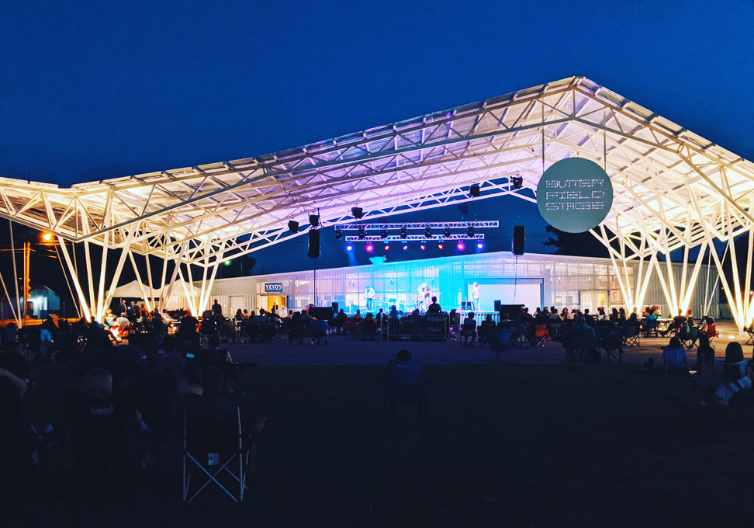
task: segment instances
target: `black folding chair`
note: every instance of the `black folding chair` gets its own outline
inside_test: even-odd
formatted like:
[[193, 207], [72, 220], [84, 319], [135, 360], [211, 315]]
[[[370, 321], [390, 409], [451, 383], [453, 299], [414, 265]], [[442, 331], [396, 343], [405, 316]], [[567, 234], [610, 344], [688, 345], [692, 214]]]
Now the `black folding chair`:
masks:
[[[247, 488], [246, 482], [251, 442], [244, 433], [241, 418], [241, 409], [234, 395], [219, 395], [215, 396], [187, 396], [184, 414], [183, 455], [183, 474], [182, 485], [184, 502], [190, 502], [211, 483], [215, 484], [236, 502], [242, 502]], [[206, 480], [193, 495], [189, 496], [192, 470], [196, 470]], [[229, 474], [235, 482], [226, 486], [220, 479]], [[238, 491], [236, 495], [229, 490], [234, 485], [238, 485]], [[237, 467], [238, 473], [233, 471], [231, 467]]]

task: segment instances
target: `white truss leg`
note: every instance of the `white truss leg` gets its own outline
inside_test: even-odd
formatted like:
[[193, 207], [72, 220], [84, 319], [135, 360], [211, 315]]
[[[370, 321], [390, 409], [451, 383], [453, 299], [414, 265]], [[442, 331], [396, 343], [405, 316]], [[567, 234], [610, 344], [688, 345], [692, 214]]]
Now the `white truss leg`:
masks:
[[58, 237], [59, 244], [73, 281], [79, 300], [80, 305], [84, 316], [87, 320], [91, 320], [91, 313], [75, 269], [70, 257], [68, 250], [62, 237]]

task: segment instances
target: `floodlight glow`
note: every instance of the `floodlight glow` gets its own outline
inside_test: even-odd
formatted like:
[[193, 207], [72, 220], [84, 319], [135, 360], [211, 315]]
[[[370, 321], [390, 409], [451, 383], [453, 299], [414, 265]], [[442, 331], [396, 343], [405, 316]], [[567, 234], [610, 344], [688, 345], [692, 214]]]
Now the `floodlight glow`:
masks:
[[457, 249], [460, 251], [466, 250], [465, 249], [465, 245], [463, 241], [459, 241], [457, 245]]
[[386, 251], [390, 250], [390, 247], [387, 243], [384, 247], [385, 252]]
[[53, 234], [49, 232], [44, 232], [42, 235], [42, 239], [44, 242], [48, 242], [52, 241], [53, 237]]
[[409, 246], [406, 244], [403, 245], [403, 250], [406, 251], [408, 250]]
[[367, 244], [365, 250], [366, 248], [366, 252], [371, 253], [374, 251], [374, 247], [373, 244], [369, 243], [371, 244]]
[[222, 263], [226, 266], [229, 266], [231, 264], [231, 260], [226, 260]]
[[479, 249], [483, 249], [484, 247], [484, 243], [482, 242], [478, 242], [477, 244], [477, 248]]
[[346, 246], [346, 250], [349, 251], [349, 252], [353, 250], [353, 245], [349, 244], [347, 245]]
[[425, 244], [421, 244], [420, 247], [421, 250], [425, 250], [426, 248]]
[[444, 244], [440, 243], [439, 245], [438, 243], [438, 248], [439, 250], [443, 250], [444, 248]]

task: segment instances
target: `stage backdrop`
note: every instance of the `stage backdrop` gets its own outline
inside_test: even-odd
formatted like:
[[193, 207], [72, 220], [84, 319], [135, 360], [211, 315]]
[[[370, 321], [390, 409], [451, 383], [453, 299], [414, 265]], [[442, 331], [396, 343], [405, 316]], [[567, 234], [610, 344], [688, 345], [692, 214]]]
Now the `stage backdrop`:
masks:
[[[500, 300], [502, 304], [522, 304], [528, 307], [532, 313], [536, 307], [541, 307], [543, 302], [543, 279], [523, 278], [518, 279], [508, 278], [491, 279], [486, 278], [475, 280], [480, 286], [481, 293], [480, 300], [480, 307], [476, 310], [485, 311], [494, 311], [494, 300]], [[471, 300], [471, 288], [474, 280], [467, 282], [467, 298]]]

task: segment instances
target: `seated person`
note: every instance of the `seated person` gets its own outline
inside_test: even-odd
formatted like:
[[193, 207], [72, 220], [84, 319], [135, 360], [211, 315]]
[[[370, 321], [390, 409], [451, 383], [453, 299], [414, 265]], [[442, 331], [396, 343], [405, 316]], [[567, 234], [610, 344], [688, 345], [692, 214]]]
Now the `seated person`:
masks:
[[344, 328], [345, 324], [348, 319], [348, 317], [345, 313], [343, 309], [340, 310], [336, 317], [335, 321], [338, 335], [342, 335], [344, 332]]
[[464, 320], [461, 332], [462, 344], [469, 344], [473, 347], [475, 343], [476, 335], [476, 322], [474, 319], [475, 315], [474, 312], [469, 312], [467, 316]]
[[376, 321], [373, 316], [371, 312], [359, 323], [359, 333], [363, 336], [370, 339], [374, 339], [376, 332], [377, 328]]
[[212, 367], [203, 372], [202, 379], [202, 396], [187, 396], [186, 401], [188, 405], [189, 398], [196, 397], [215, 400], [215, 408], [218, 413], [229, 412], [235, 412], [237, 408], [240, 409], [241, 421], [243, 432], [252, 443], [250, 450], [249, 470], [253, 473], [255, 466], [255, 447], [253, 441], [254, 435], [262, 432], [268, 416], [254, 413], [248, 397], [238, 393], [223, 393], [224, 378], [222, 370], [216, 367]]
[[659, 331], [660, 335], [665, 336], [669, 333], [673, 332], [677, 334], [681, 329], [683, 325], [687, 323], [687, 318], [682, 315], [682, 310], [678, 309], [678, 314], [676, 315], [671, 323], [665, 331]]
[[363, 318], [360, 312], [360, 309], [357, 309], [355, 314], [350, 318], [358, 322], [362, 320]]
[[585, 317], [582, 315], [576, 317], [575, 321], [565, 332], [562, 342], [568, 353], [567, 357], [573, 359], [575, 350], [581, 350], [585, 349], [590, 350], [592, 354], [596, 351], [599, 344], [595, 330], [591, 327], [585, 324]]
[[314, 318], [311, 324], [312, 340], [315, 338], [317, 339], [317, 344], [319, 344], [321, 339], [324, 338], [326, 343], [328, 342], [329, 325], [326, 319], [318, 319]]
[[751, 388], [751, 378], [749, 374], [750, 364], [744, 359], [743, 350], [741, 344], [737, 342], [730, 342], [726, 348], [723, 366], [723, 380], [716, 389], [713, 399], [716, 403], [727, 406], [733, 396]]
[[704, 325], [700, 329], [699, 333], [706, 336], [710, 339], [718, 336], [718, 332], [716, 330], [715, 320], [711, 317], [707, 316], [704, 319]]
[[196, 332], [197, 327], [199, 322], [190, 312], [186, 312], [182, 318], [179, 329], [179, 333], [185, 333], [190, 334]]
[[686, 350], [682, 345], [680, 341], [677, 337], [671, 338], [668, 346], [664, 347], [662, 352], [663, 364], [659, 366], [655, 367], [653, 358], [651, 358], [645, 363], [645, 367], [652, 372], [668, 374], [668, 373], [687, 374], [689, 370]]
[[496, 327], [496, 325], [492, 318], [492, 314], [487, 314], [484, 321], [479, 326], [478, 333], [480, 344], [486, 343], [489, 339], [489, 337]]
[[21, 351], [20, 345], [17, 341], [11, 343], [7, 343], [4, 349], [0, 350], [0, 368], [8, 371], [28, 384], [31, 373], [31, 369]]
[[431, 296], [431, 303], [427, 309], [427, 313], [432, 314], [438, 314], [442, 312], [441, 307], [437, 302], [437, 297], [433, 296], [432, 298]]

